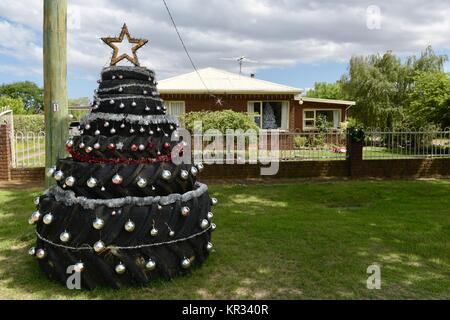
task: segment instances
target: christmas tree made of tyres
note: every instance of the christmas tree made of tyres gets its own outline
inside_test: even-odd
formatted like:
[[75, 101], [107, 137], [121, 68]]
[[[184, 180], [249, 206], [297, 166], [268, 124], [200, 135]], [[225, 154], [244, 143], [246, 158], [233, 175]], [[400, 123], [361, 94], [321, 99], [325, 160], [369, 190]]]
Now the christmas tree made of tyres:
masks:
[[[202, 164], [172, 164], [172, 155], [182, 154], [184, 145], [177, 133], [178, 124], [176, 119], [166, 114], [166, 109], [157, 91], [154, 71], [140, 66], [135, 51], [145, 44], [146, 40], [131, 38], [125, 24], [120, 37], [102, 39], [115, 50], [111, 65], [103, 69], [91, 112], [83, 118], [80, 124], [80, 134], [68, 140], [66, 146], [72, 158], [60, 159], [55, 167], [48, 170], [47, 174], [55, 179], [58, 184], [36, 199], [37, 211], [32, 214], [29, 223], [36, 225], [37, 244], [28, 252], [37, 258], [39, 265], [49, 278], [66, 283], [71, 273], [67, 272], [70, 267], [80, 274], [82, 287], [90, 289], [99, 286], [111, 286], [116, 288], [130, 284], [143, 285], [156, 278], [170, 278], [187, 272], [191, 267], [200, 265], [212, 250], [211, 231], [215, 229], [211, 207], [218, 201], [208, 195], [207, 186], [196, 181], [196, 176], [203, 168]], [[123, 40], [125, 35], [133, 45], [133, 56], [125, 55], [119, 56], [114, 44]], [[123, 58], [133, 62], [134, 66], [115, 66]]]

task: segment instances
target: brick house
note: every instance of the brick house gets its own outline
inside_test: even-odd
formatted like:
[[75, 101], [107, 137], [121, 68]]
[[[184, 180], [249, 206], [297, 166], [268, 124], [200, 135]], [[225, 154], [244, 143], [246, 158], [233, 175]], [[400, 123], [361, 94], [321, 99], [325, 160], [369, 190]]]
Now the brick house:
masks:
[[254, 121], [263, 128], [267, 125], [264, 119], [265, 113], [274, 113], [270, 117], [277, 128], [284, 131], [294, 131], [301, 132], [314, 130], [317, 117], [323, 114], [332, 123], [334, 128], [338, 128], [341, 122], [346, 121], [348, 109], [356, 103], [349, 101], [333, 100], [302, 97], [302, 89], [282, 85], [213, 68], [199, 70], [200, 77], [196, 72], [181, 75], [159, 81], [158, 89], [168, 108], [168, 113], [177, 116], [186, 112], [206, 110], [220, 110], [229, 109], [240, 112], [247, 112], [253, 114]]

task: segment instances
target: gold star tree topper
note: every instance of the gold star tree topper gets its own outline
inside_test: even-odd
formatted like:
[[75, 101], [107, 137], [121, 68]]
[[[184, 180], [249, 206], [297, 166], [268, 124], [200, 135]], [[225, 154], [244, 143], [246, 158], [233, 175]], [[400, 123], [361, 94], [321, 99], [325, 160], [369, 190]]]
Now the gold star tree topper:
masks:
[[[119, 37], [111, 37], [101, 38], [104, 42], [114, 50], [110, 65], [115, 66], [119, 62], [126, 59], [132, 63], [136, 66], [140, 66], [139, 60], [137, 56], [136, 51], [149, 42], [147, 39], [139, 39], [131, 37], [126, 24], [124, 24], [121, 32]], [[124, 53], [119, 56], [119, 48], [113, 43], [122, 43], [125, 36], [126, 36], [129, 43], [134, 44], [132, 51], [133, 57], [131, 57], [126, 53]]]

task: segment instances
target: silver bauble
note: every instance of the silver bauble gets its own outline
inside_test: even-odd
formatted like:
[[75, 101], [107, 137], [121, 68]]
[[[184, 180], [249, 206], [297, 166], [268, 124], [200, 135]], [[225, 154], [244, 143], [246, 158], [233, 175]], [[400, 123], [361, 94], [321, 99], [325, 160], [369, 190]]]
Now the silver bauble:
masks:
[[123, 92], [123, 88], [121, 86], [118, 90], [119, 92]]
[[132, 127], [129, 132], [130, 132], [132, 135], [135, 131]]
[[95, 243], [93, 248], [96, 253], [100, 253], [105, 250], [105, 246], [104, 242], [100, 240]]
[[31, 225], [35, 224], [35, 222], [31, 217], [28, 219], [28, 223]]
[[100, 142], [99, 144], [98, 142], [94, 144], [94, 149], [99, 150], [101, 146], [100, 147]]
[[213, 244], [210, 242], [208, 242], [206, 248], [208, 252], [211, 252], [213, 248]]
[[84, 143], [80, 143], [79, 146], [80, 149], [84, 149], [85, 148], [85, 144]]
[[98, 230], [99, 230], [103, 228], [105, 223], [103, 219], [97, 217], [94, 221], [93, 223], [93, 227]]
[[123, 177], [118, 174], [115, 174], [112, 179], [113, 184], [120, 185], [123, 181]]
[[110, 131], [111, 134], [115, 134], [116, 133], [116, 129], [114, 128], [113, 127]]
[[207, 219], [203, 219], [200, 224], [200, 226], [203, 230], [208, 228], [209, 226], [209, 221]]
[[31, 247], [28, 251], [28, 254], [32, 256], [36, 254], [36, 252], [35, 247]]
[[137, 182], [137, 184], [140, 188], [144, 188], [146, 187], [148, 183], [146, 179], [142, 178], [139, 178]]
[[184, 258], [181, 263], [182, 268], [186, 269], [190, 267], [191, 266], [191, 262], [190, 259], [186, 258]]
[[120, 127], [120, 128], [124, 129], [122, 128], [125, 128], [125, 124], [123, 122]]
[[91, 153], [93, 150], [93, 148], [89, 146], [89, 148], [88, 146], [85, 150], [86, 153]]
[[131, 105], [133, 106], [131, 107], [136, 107], [137, 105], [137, 104], [134, 100]]
[[60, 236], [60, 240], [63, 242], [68, 242], [70, 239], [70, 234], [66, 231], [65, 231], [61, 233]]
[[100, 130], [97, 130], [93, 133], [97, 136], [100, 135], [101, 131], [100, 133]]
[[183, 169], [180, 173], [181, 178], [185, 180], [188, 179], [189, 175], [188, 171], [184, 170]]
[[151, 129], [149, 132], [150, 135], [153, 135], [154, 133], [153, 129], [152, 131]]
[[171, 237], [174, 237], [175, 235], [175, 233], [172, 229], [169, 233], [170, 238]]
[[154, 226], [151, 230], [150, 234], [154, 237], [158, 235], [158, 231]]
[[65, 179], [65, 184], [70, 187], [72, 187], [75, 183], [75, 178], [72, 176], [70, 176]]
[[211, 229], [213, 232], [216, 228], [216, 224], [215, 223], [211, 223]]
[[210, 222], [212, 220], [213, 216], [214, 216], [212, 212], [208, 212], [207, 214], [207, 218]]
[[40, 221], [39, 220], [41, 216], [41, 213], [39, 211], [35, 211], [31, 216], [30, 220], [31, 219], [34, 222]]
[[125, 224], [125, 226], [124, 227], [127, 232], [133, 232], [135, 228], [135, 223], [130, 220], [128, 220]]
[[121, 109], [125, 108], [125, 104], [122, 102], [121, 104], [120, 102], [119, 108]]
[[141, 144], [140, 144], [138, 148], [140, 151], [144, 151], [146, 149], [145, 145]]
[[112, 105], [116, 103], [115, 102], [112, 98], [109, 103]]
[[151, 110], [150, 109], [148, 106], [145, 108], [145, 112], [146, 110], [147, 112]]
[[195, 178], [196, 174], [197, 176], [198, 170], [195, 166], [192, 166], [191, 169], [191, 173]]
[[117, 274], [121, 274], [125, 273], [126, 269], [125, 265], [124, 265], [121, 263], [119, 263], [115, 268], [115, 270]]
[[190, 208], [186, 206], [187, 207], [183, 207], [182, 206], [181, 211], [182, 216], [186, 217], [189, 216], [190, 212]]
[[56, 167], [52, 167], [48, 169], [47, 172], [47, 177], [49, 177], [53, 176], [56, 170]]
[[139, 131], [142, 133], [146, 132], [145, 131], [145, 128], [144, 127], [140, 127]]
[[51, 224], [53, 222], [53, 218], [54, 218], [52, 214], [53, 213], [46, 213], [48, 214], [44, 215], [43, 219], [43, 223], [47, 225]]
[[160, 111], [161, 109], [160, 105], [159, 107], [158, 105], [156, 108], [157, 111]]
[[144, 90], [143, 93], [145, 95], [149, 94], [148, 93], [148, 91]]
[[56, 171], [54, 175], [54, 179], [57, 181], [61, 181], [63, 179], [64, 175], [64, 174], [61, 170], [57, 170], [59, 171]]
[[84, 271], [85, 269], [85, 267], [83, 263], [81, 262], [79, 262], [75, 264], [74, 267], [74, 271], [78, 273], [80, 273]]
[[90, 124], [86, 124], [84, 127], [85, 130], [90, 130], [91, 129], [91, 125]]
[[68, 148], [72, 148], [74, 144], [74, 141], [70, 139], [70, 141], [69, 139], [66, 143], [66, 145]]
[[197, 164], [197, 168], [199, 172], [202, 172], [204, 168], [204, 165], [202, 163], [198, 163], [200, 164]]
[[171, 177], [171, 172], [168, 170], [163, 170], [162, 173], [162, 175], [161, 175], [164, 180], [169, 180]]
[[151, 271], [155, 269], [156, 268], [156, 264], [154, 260], [150, 259], [149, 259], [146, 264], [146, 269]]
[[90, 177], [92, 178], [89, 178], [87, 182], [87, 186], [90, 188], [94, 188], [96, 187], [98, 182], [96, 178]]
[[40, 201], [40, 197], [36, 197], [34, 201], [35, 206], [36, 205], [39, 205]]
[[213, 206], [218, 204], [218, 199], [216, 198], [211, 198], [211, 203]]
[[38, 249], [36, 252], [36, 257], [40, 259], [41, 259], [45, 258], [47, 254], [45, 250], [43, 249]]
[[107, 121], [105, 122], [104, 123], [104, 127], [109, 127], [110, 123]]

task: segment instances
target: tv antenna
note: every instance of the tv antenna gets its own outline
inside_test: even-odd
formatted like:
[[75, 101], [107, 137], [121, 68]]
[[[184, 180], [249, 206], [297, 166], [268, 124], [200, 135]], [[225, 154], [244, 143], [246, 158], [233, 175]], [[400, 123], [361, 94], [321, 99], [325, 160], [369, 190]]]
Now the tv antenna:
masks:
[[257, 63], [259, 62], [254, 60], [247, 58], [249, 57], [243, 56], [239, 56], [241, 57], [227, 58], [221, 58], [221, 60], [232, 61], [237, 61], [239, 64], [239, 74], [242, 74], [242, 67], [244, 63], [244, 62], [253, 63]]

